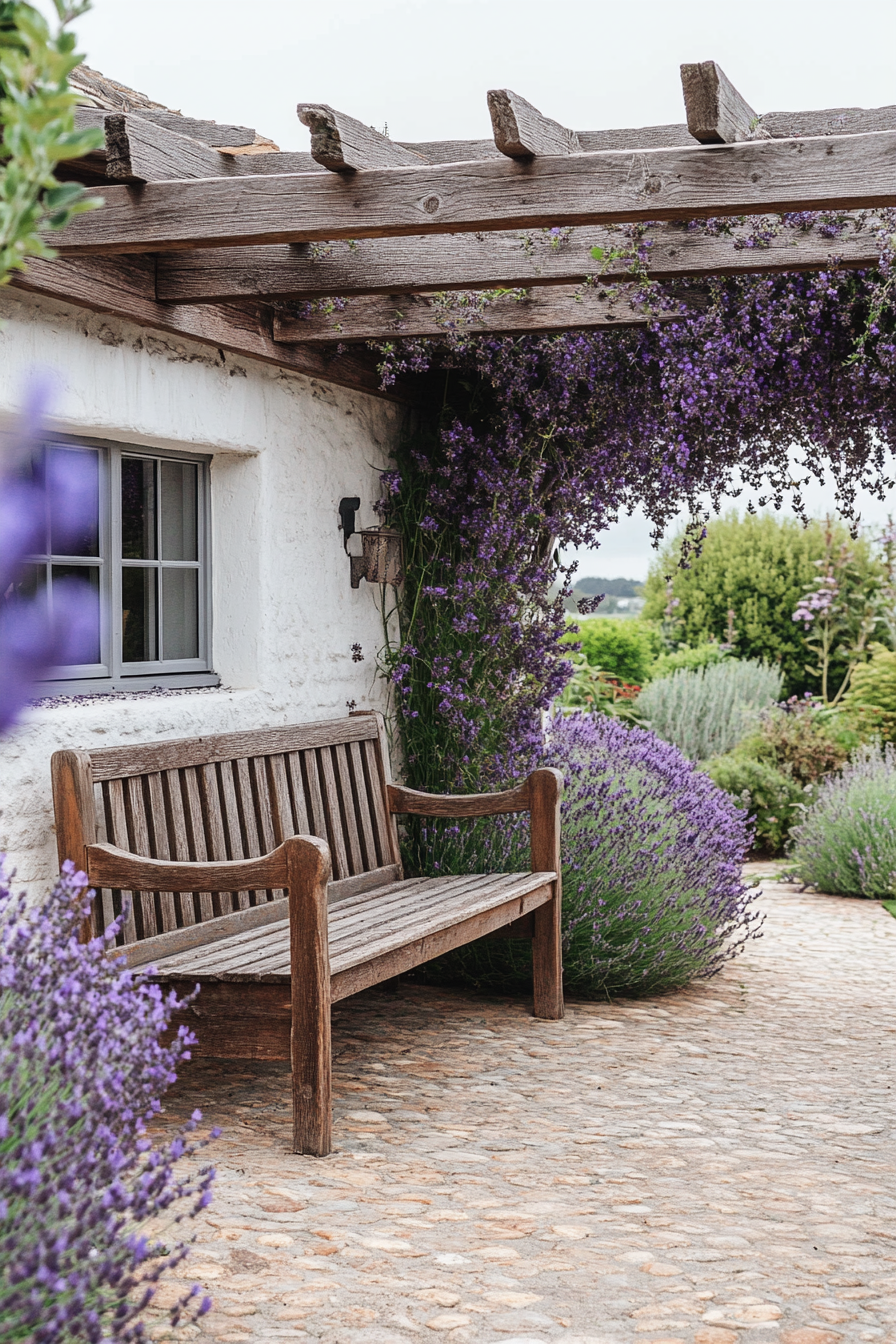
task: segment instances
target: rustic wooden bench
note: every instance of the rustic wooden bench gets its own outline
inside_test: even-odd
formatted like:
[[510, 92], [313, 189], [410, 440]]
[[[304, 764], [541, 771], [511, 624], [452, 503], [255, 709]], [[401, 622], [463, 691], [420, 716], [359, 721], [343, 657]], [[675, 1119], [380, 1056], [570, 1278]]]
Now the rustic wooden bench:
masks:
[[[85, 937], [97, 934], [125, 914], [114, 946], [130, 967], [153, 964], [153, 978], [182, 992], [202, 990], [185, 1015], [199, 1034], [196, 1053], [225, 1058], [292, 1059], [294, 1151], [325, 1156], [331, 1149], [330, 1004], [491, 932], [533, 938], [534, 1014], [552, 1020], [563, 1016], [560, 937], [559, 802], [563, 779], [552, 769], [537, 770], [516, 788], [496, 794], [457, 796], [429, 795], [392, 785], [382, 716], [361, 712], [338, 720], [219, 736], [53, 754], [52, 773], [59, 855], [83, 869], [96, 893]], [[460, 818], [529, 811], [531, 820], [531, 872], [404, 879], [395, 814]]]

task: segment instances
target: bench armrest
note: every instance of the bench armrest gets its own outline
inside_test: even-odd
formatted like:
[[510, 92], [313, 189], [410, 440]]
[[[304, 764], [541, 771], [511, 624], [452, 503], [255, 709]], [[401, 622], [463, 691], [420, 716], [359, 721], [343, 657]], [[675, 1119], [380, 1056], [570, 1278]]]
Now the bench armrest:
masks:
[[540, 769], [532, 772], [522, 784], [512, 789], [493, 793], [458, 795], [443, 795], [427, 793], [390, 784], [387, 789], [389, 812], [435, 817], [466, 818], [531, 811], [536, 794], [540, 792], [545, 776], [554, 777], [562, 791], [562, 778], [556, 770]]
[[103, 843], [87, 847], [88, 875], [91, 886], [136, 891], [233, 891], [287, 887], [287, 852], [285, 843], [266, 855], [254, 859], [214, 862], [185, 862], [142, 857]]

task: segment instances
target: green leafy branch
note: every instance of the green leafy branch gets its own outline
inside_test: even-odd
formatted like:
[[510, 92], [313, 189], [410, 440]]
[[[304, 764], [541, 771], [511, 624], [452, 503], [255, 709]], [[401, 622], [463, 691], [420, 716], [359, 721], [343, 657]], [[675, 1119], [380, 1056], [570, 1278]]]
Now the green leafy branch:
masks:
[[28, 256], [51, 258], [56, 255], [45, 240], [47, 231], [61, 230], [74, 215], [101, 205], [102, 199], [89, 196], [81, 184], [56, 181], [55, 170], [59, 163], [79, 158], [104, 144], [102, 130], [75, 131], [73, 113], [79, 97], [68, 85], [68, 77], [84, 57], [75, 51], [75, 38], [67, 26], [90, 8], [90, 0], [69, 4], [62, 0], [52, 0], [59, 23], [54, 30], [33, 6], [20, 0], [0, 0], [0, 192], [0, 285], [8, 280], [11, 271], [23, 269]]

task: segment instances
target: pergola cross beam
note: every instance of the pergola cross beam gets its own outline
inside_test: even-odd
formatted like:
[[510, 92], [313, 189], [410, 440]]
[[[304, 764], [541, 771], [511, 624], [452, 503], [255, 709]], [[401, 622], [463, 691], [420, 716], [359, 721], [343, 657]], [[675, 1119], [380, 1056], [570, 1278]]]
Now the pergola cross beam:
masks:
[[827, 209], [844, 210], [896, 206], [896, 131], [860, 135], [754, 142], [694, 148], [539, 157], [523, 163], [507, 159], [433, 166], [380, 169], [348, 175], [328, 173], [149, 183], [137, 194], [127, 187], [108, 187], [104, 209], [76, 216], [58, 236], [57, 249], [63, 255], [103, 255], [251, 244], [289, 243], [647, 221]]

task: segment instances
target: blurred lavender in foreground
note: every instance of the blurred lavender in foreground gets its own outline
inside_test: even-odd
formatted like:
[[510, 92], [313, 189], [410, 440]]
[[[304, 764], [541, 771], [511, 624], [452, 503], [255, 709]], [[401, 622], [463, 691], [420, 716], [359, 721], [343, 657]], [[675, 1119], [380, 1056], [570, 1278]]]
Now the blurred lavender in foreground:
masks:
[[[195, 1038], [183, 1026], [167, 1048], [159, 1039], [179, 1001], [105, 953], [105, 939], [79, 943], [78, 928], [86, 909], [85, 878], [69, 860], [54, 891], [41, 907], [13, 894], [0, 855], [0, 1340], [48, 1344], [74, 1340], [133, 1344], [148, 1337], [142, 1319], [161, 1275], [181, 1262], [188, 1251], [178, 1225], [208, 1205], [214, 1170], [195, 1161], [200, 1144], [184, 1138], [201, 1117], [199, 1111], [170, 1143], [156, 1148], [145, 1132], [146, 1122], [160, 1111], [159, 1097], [173, 1081]], [[169, 1312], [172, 1325], [202, 1315], [211, 1305], [194, 1285]], [[186, 1158], [188, 1172], [176, 1175], [174, 1168]]]
[[43, 589], [29, 595], [26, 582], [30, 557], [45, 552], [48, 523], [52, 518], [54, 545], [63, 554], [96, 519], [95, 485], [80, 455], [68, 453], [37, 454], [46, 395], [43, 385], [33, 384], [19, 430], [0, 456], [0, 735], [10, 728], [34, 693], [36, 684], [56, 667], [96, 661], [98, 638], [98, 609], [96, 596], [87, 582], [70, 577], [54, 583], [52, 605]]

